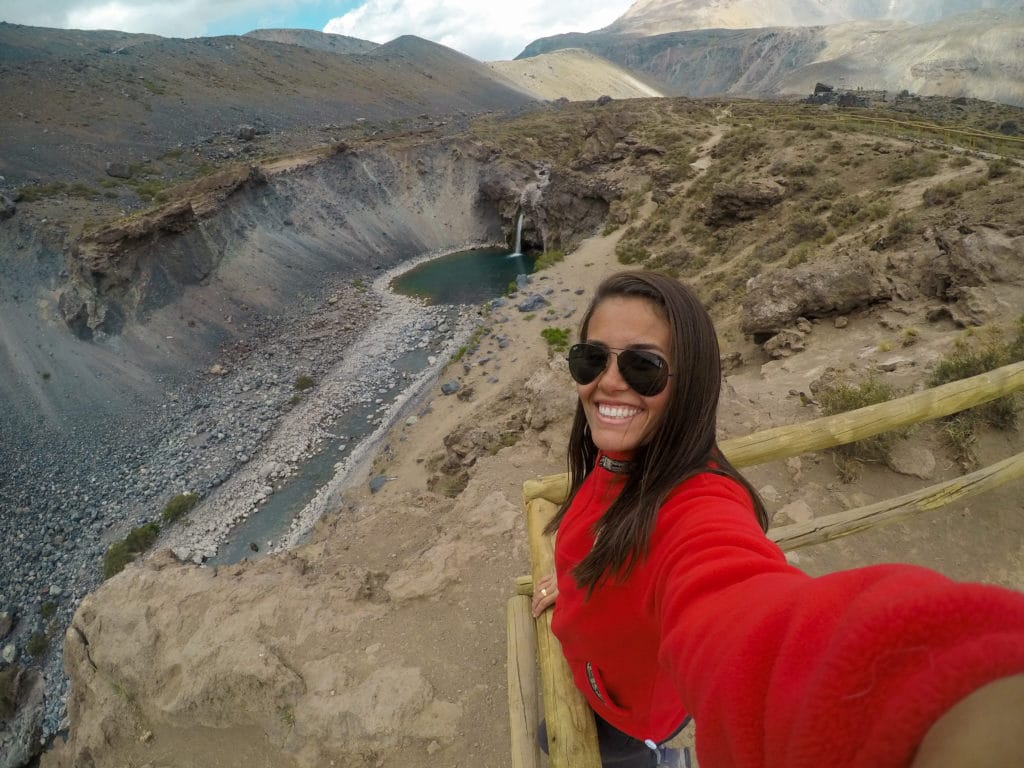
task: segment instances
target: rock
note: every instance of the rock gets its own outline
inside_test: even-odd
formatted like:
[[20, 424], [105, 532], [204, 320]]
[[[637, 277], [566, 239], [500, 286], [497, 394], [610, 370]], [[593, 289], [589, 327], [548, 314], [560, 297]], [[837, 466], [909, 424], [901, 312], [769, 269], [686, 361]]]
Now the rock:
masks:
[[782, 201], [785, 195], [785, 189], [774, 180], [761, 179], [729, 183], [720, 182], [714, 185], [709, 203], [704, 216], [706, 222], [712, 226], [720, 226], [752, 219]]
[[804, 342], [804, 334], [795, 330], [784, 330], [770, 338], [763, 346], [764, 351], [773, 359], [778, 359], [792, 356], [795, 353], [803, 351], [806, 348]]
[[934, 454], [927, 448], [909, 441], [903, 441], [890, 451], [886, 459], [886, 463], [889, 468], [898, 473], [927, 480], [933, 478], [936, 465]]
[[371, 479], [369, 483], [370, 492], [375, 494], [384, 487], [391, 478], [385, 475], [378, 475]]
[[16, 673], [14, 685], [15, 690], [14, 699], [16, 709], [12, 717], [6, 719], [4, 730], [0, 731], [0, 754], [3, 768], [14, 768], [19, 766], [28, 765], [30, 761], [40, 751], [40, 739], [44, 710], [44, 697], [45, 685], [42, 676], [34, 670], [22, 670]]
[[843, 316], [837, 316], [834, 321], [834, 327], [837, 329], [844, 329], [849, 325], [849, 321], [847, 317]]
[[845, 255], [829, 261], [803, 265], [790, 269], [772, 270], [750, 279], [742, 305], [741, 328], [743, 332], [754, 336], [774, 334], [793, 325], [799, 317], [812, 318], [844, 313], [891, 298], [891, 286], [879, 257], [863, 255]]
[[12, 643], [8, 643], [0, 653], [0, 658], [7, 664], [12, 664], [17, 657], [17, 651], [16, 646]]
[[796, 500], [780, 508], [777, 514], [782, 514], [789, 518], [792, 522], [797, 523], [807, 522], [813, 518], [813, 512], [809, 505], [803, 500]]
[[129, 165], [123, 162], [112, 161], [105, 164], [105, 173], [109, 176], [114, 178], [129, 179], [133, 177], [133, 171]]
[[14, 202], [4, 195], [0, 194], [0, 221], [8, 219], [14, 216], [16, 212], [16, 206]]
[[529, 285], [531, 281], [531, 276], [524, 274], [517, 275], [515, 280], [516, 284], [517, 290], [523, 290]]
[[547, 300], [542, 296], [538, 294], [534, 294], [529, 297], [517, 305], [516, 309], [522, 313], [534, 312], [544, 307], [548, 304]]
[[881, 361], [877, 364], [877, 368], [884, 372], [893, 372], [903, 367], [911, 367], [915, 365], [915, 361], [909, 358], [899, 357], [895, 357]]
[[942, 230], [936, 232], [934, 239], [938, 252], [932, 259], [924, 271], [921, 287], [924, 294], [948, 302], [954, 302], [964, 299], [967, 295], [964, 289], [982, 286], [994, 282], [1005, 282], [1021, 275], [1020, 264], [1024, 250], [1024, 238], [1013, 238], [992, 230], [980, 228], [966, 233], [955, 230]]
[[13, 626], [13, 614], [9, 611], [3, 610], [5, 611], [0, 611], [0, 639], [6, 638]]
[[241, 125], [237, 128], [235, 136], [242, 141], [252, 141], [256, 135], [256, 130], [254, 126], [250, 125]]
[[611, 96], [607, 95], [600, 95], [595, 101], [596, 106], [605, 106], [613, 100]]
[[447, 395], [455, 394], [461, 387], [460, 383], [456, 380], [451, 380], [441, 385], [440, 387], [442, 394]]

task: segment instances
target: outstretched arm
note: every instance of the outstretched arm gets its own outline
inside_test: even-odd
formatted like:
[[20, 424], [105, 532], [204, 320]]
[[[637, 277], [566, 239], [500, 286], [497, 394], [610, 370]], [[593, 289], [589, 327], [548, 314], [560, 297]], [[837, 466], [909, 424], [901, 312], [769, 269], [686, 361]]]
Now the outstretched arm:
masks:
[[[665, 564], [652, 599], [663, 626], [660, 658], [698, 724], [697, 749], [702, 765], [750, 768], [809, 768], [871, 765], [880, 768], [929, 768], [1024, 765], [1024, 604], [1024, 595], [991, 586], [955, 583], [929, 569], [892, 565], [853, 569], [813, 579], [793, 569], [757, 528], [744, 491], [733, 482], [700, 475], [687, 483], [662, 508], [664, 537], [657, 561]], [[958, 762], [943, 752], [955, 749], [968, 754]]]

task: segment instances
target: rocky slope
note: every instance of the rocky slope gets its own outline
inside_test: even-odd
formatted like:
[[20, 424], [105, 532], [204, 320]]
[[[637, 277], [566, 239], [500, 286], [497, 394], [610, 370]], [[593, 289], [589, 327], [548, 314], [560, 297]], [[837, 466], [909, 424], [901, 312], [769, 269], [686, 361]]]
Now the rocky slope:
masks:
[[671, 31], [649, 33], [624, 25], [593, 32], [560, 35], [533, 41], [518, 59], [566, 48], [582, 48], [663, 83], [678, 93], [695, 96], [724, 95], [761, 97], [781, 94], [808, 95], [818, 81], [846, 88], [896, 92], [907, 90], [924, 95], [967, 96], [1024, 106], [1020, 74], [1023, 64], [1014, 50], [1024, 28], [1024, 16], [1014, 11], [981, 11], [917, 25], [889, 20], [844, 22], [821, 26], [782, 26], [773, 18], [771, 27], [739, 28], [737, 23], [705, 29], [703, 24], [682, 32], [683, 21]]
[[583, 49], [563, 49], [546, 54], [510, 61], [490, 62], [488, 66], [540, 98], [555, 100], [562, 98], [577, 100], [595, 100], [603, 95], [615, 98], [639, 98], [669, 95], [664, 87], [649, 81], [635, 73]]
[[[116, 160], [143, 175], [143, 164], [160, 159], [194, 175], [207, 165], [237, 154], [252, 155], [270, 150], [276, 133], [283, 131], [322, 131], [323, 140], [348, 130], [358, 134], [381, 129], [378, 123], [425, 114], [454, 114], [523, 107], [534, 99], [499, 79], [484, 65], [454, 51], [429, 42], [403, 38], [365, 53], [347, 54], [242, 36], [189, 39], [130, 37], [131, 44], [117, 47], [91, 32], [55, 31], [5, 24], [0, 27], [0, 94], [10, 117], [5, 121], [4, 154], [0, 167], [8, 191], [32, 182], [77, 182], [93, 188], [106, 178], [106, 163]], [[236, 142], [240, 126], [249, 126], [241, 142]]]
[[784, 3], [754, 2], [747, 0], [726, 0], [722, 2], [708, 3], [703, 0], [636, 0], [623, 15], [602, 31], [631, 34], [654, 35], [677, 31], [705, 29], [737, 29], [773, 26], [821, 26], [853, 21], [904, 21], [916, 24], [925, 24], [960, 14], [981, 10], [1020, 11], [1014, 0], [954, 0], [940, 3], [928, 0], [828, 0], [824, 3], [805, 0]]
[[244, 36], [273, 42], [296, 45], [339, 54], [353, 54], [368, 53], [377, 48], [379, 44], [357, 38], [336, 34], [319, 32], [314, 30], [294, 29], [261, 29], [247, 32]]

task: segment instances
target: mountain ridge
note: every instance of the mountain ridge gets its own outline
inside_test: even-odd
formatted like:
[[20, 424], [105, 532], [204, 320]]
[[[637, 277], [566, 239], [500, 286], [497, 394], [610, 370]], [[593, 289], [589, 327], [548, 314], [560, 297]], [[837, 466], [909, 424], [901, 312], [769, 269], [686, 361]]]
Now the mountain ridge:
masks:
[[745, 29], [701, 29], [650, 35], [603, 30], [587, 33], [571, 33], [538, 39], [526, 47], [516, 60], [565, 48], [582, 48], [649, 77], [675, 91], [690, 96], [726, 95], [763, 98], [781, 95], [808, 95], [818, 80], [847, 88], [896, 92], [907, 90], [923, 95], [981, 98], [1017, 106], [1024, 106], [1024, 59], [1007, 55], [1024, 35], [1024, 15], [993, 11], [976, 11], [929, 24], [915, 25], [899, 21], [865, 21], [825, 26], [768, 27]]

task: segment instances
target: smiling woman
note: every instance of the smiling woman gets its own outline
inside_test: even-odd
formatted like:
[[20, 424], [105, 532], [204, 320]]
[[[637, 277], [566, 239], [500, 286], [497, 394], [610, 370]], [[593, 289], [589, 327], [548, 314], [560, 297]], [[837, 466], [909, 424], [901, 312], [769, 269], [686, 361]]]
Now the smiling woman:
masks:
[[1024, 764], [1024, 714], [1024, 594], [977, 584], [957, 584], [932, 571], [898, 564], [856, 569], [813, 579], [790, 565], [778, 547], [764, 535], [767, 514], [756, 492], [719, 452], [716, 440], [716, 413], [721, 380], [718, 345], [710, 319], [690, 290], [663, 274], [626, 271], [602, 282], [581, 324], [582, 343], [569, 352], [579, 400], [569, 445], [570, 491], [548, 529], [555, 538], [555, 573], [536, 580], [533, 616], [554, 607], [551, 625], [579, 690], [593, 710], [603, 764], [637, 768], [686, 764], [685, 758], [664, 745], [693, 717], [697, 722], [697, 757], [704, 768], [809, 768], [872, 765], [892, 768]]

